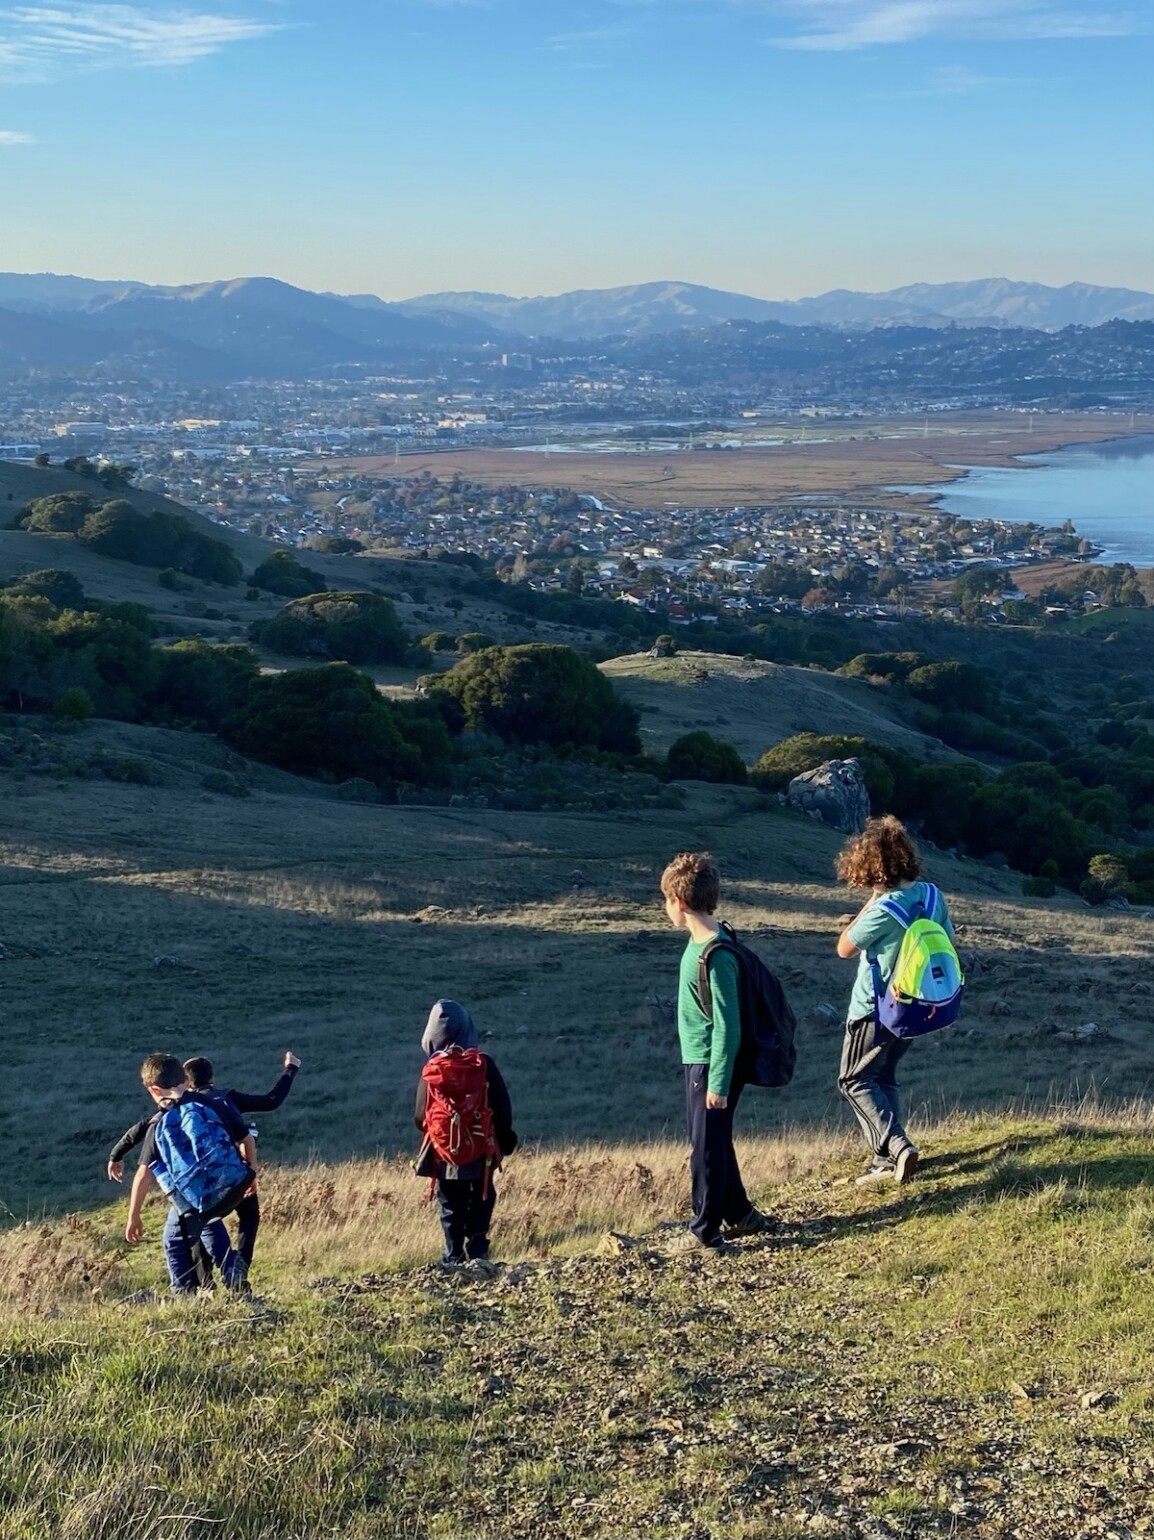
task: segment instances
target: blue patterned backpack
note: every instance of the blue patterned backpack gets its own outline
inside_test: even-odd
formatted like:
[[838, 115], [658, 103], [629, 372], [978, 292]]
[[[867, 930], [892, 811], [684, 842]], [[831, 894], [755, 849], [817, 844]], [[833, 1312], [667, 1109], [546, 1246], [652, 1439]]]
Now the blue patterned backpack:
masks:
[[222, 1120], [211, 1106], [187, 1096], [161, 1114], [155, 1132], [159, 1163], [153, 1168], [158, 1183], [180, 1214], [208, 1213], [254, 1176], [253, 1172], [241, 1156]]

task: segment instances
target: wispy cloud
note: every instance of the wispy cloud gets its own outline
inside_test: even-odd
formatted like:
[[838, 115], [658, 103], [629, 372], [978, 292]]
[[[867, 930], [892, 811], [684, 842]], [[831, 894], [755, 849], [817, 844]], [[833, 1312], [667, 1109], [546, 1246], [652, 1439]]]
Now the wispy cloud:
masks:
[[24, 132], [9, 130], [0, 130], [0, 147], [9, 146], [26, 145], [34, 142], [32, 135]]
[[283, 29], [281, 24], [226, 15], [167, 8], [158, 9], [126, 4], [83, 4], [66, 6], [23, 6], [0, 10], [0, 77], [45, 80], [78, 68], [111, 67], [148, 68], [188, 65], [235, 43], [260, 38]]
[[778, 46], [802, 50], [843, 51], [878, 45], [892, 45], [932, 38], [1003, 40], [1121, 37], [1148, 30], [1133, 10], [1073, 9], [1052, 0], [784, 0], [773, 9], [796, 13], [804, 29], [794, 35], [772, 39]]
[[569, 52], [604, 49], [616, 47], [634, 38], [637, 32], [632, 27], [612, 25], [556, 34], [546, 38], [546, 47], [556, 52]]
[[931, 97], [967, 96], [987, 91], [1008, 88], [1019, 88], [1029, 83], [1026, 77], [982, 73], [961, 65], [949, 65], [932, 70], [923, 86], [904, 92], [908, 96]]

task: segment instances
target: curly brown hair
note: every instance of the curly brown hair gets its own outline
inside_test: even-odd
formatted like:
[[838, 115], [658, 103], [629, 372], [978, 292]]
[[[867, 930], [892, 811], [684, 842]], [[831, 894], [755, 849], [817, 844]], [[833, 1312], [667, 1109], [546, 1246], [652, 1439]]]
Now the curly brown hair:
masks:
[[897, 888], [904, 882], [912, 882], [921, 875], [922, 865], [918, 849], [903, 824], [893, 815], [869, 820], [864, 831], [847, 842], [837, 857], [836, 872], [839, 879], [854, 888]]
[[706, 852], [679, 852], [662, 872], [660, 886], [664, 897], [678, 899], [688, 909], [700, 914], [714, 914], [720, 897], [720, 873], [712, 856]]

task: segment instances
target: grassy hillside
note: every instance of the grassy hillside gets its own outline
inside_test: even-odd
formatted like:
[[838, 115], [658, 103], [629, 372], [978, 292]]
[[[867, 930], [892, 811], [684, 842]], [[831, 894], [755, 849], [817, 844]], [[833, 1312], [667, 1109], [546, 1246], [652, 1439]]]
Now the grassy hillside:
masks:
[[[664, 1257], [659, 1224], [675, 1215], [685, 1179], [676, 1146], [513, 1158], [505, 1183], [504, 1255], [520, 1259], [491, 1278], [396, 1270], [397, 1205], [411, 1233], [436, 1223], [387, 1168], [321, 1171], [268, 1184], [265, 1301], [115, 1304], [149, 1269], [114, 1240], [116, 1214], [0, 1236], [0, 1367], [4, 1388], [0, 1528], [2, 1540], [195, 1540], [217, 1532], [241, 1540], [449, 1540], [602, 1540], [633, 1534], [750, 1540], [921, 1540], [933, 1536], [1072, 1540], [1145, 1534], [1154, 1522], [1149, 1275], [1153, 1262], [1148, 1122], [1082, 1118], [951, 1123], [924, 1132], [927, 1160], [917, 1187], [857, 1190], [838, 1148], [781, 1137], [744, 1149], [761, 1200], [781, 1222], [774, 1236], [737, 1243], [726, 1256]], [[348, 1212], [356, 1215], [359, 1247], [339, 1246]], [[549, 1256], [541, 1233], [554, 1224], [563, 1252]]]
[[[472, 1007], [516, 1093], [524, 1136], [550, 1143], [657, 1136], [680, 1125], [678, 1070], [669, 1008], [681, 941], [665, 924], [655, 888], [660, 867], [677, 848], [713, 847], [725, 874], [725, 910], [782, 973], [802, 1021], [802, 1059], [796, 1083], [779, 1098], [751, 1097], [744, 1118], [752, 1130], [839, 1117], [833, 1084], [851, 968], [833, 955], [837, 918], [852, 901], [831, 879], [839, 836], [743, 789], [691, 787], [687, 808], [615, 813], [534, 813], [340, 803], [320, 788], [262, 771], [246, 800], [202, 789], [203, 771], [232, 763], [210, 739], [123, 726], [45, 738], [74, 751], [143, 761], [149, 784], [32, 773], [5, 776], [0, 808], [0, 906], [7, 1072], [0, 1082], [0, 1123], [12, 1132], [0, 1198], [19, 1217], [103, 1200], [102, 1155], [119, 1131], [141, 1114], [136, 1067], [157, 1046], [210, 1056], [230, 1083], [263, 1090], [286, 1047], [303, 1055], [308, 1071], [287, 1106], [266, 1126], [267, 1149], [275, 1159], [341, 1158], [408, 1149], [420, 1032], [431, 1001], [449, 994]], [[1154, 931], [1141, 912], [1089, 911], [1077, 900], [1023, 901], [1015, 874], [935, 856], [929, 863], [961, 922], [971, 991], [965, 1022], [911, 1058], [913, 1101], [932, 1111], [1098, 1087], [1105, 1095], [1135, 1095], [1146, 1083], [1154, 999], [1148, 973]], [[1068, 1035], [1091, 1021], [1101, 1029], [1084, 1040]], [[205, 759], [182, 769], [190, 745]]]
[[[249, 601], [244, 583], [232, 588], [190, 580], [189, 592], [174, 593], [158, 585], [156, 570], [103, 556], [70, 539], [9, 528], [12, 520], [28, 500], [74, 490], [100, 498], [123, 496], [144, 512], [160, 509], [183, 516], [199, 533], [228, 543], [249, 573], [275, 549], [271, 542], [224, 528], [187, 507], [162, 496], [132, 488], [112, 494], [93, 481], [53, 466], [45, 468], [0, 460], [0, 583], [41, 568], [59, 568], [74, 573], [90, 598], [143, 604], [172, 632], [226, 641], [243, 638], [251, 621], [270, 618], [286, 601], [268, 593]], [[503, 641], [554, 640], [577, 644], [593, 639], [586, 633], [545, 623], [530, 628], [499, 604], [460, 594], [461, 586], [473, 575], [466, 569], [440, 563], [371, 556], [353, 557], [301, 552], [303, 564], [321, 573], [332, 589], [377, 589], [392, 598], [404, 627], [415, 639], [434, 630], [495, 632]]]
[[612, 659], [601, 666], [619, 691], [642, 711], [641, 733], [645, 747], [660, 754], [681, 734], [703, 728], [733, 743], [750, 764], [768, 747], [799, 732], [859, 735], [921, 758], [958, 759], [957, 754], [910, 728], [897, 717], [892, 695], [874, 688], [862, 680], [847, 679], [813, 670], [702, 652], [687, 652], [673, 658], [652, 658], [647, 652]]

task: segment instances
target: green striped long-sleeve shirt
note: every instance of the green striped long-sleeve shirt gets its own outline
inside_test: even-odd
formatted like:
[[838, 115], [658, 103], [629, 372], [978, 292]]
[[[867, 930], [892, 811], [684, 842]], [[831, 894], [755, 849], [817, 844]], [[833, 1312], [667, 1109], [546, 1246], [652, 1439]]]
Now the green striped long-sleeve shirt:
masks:
[[678, 1003], [678, 1030], [683, 1064], [709, 1064], [708, 1090], [717, 1095], [728, 1096], [741, 1035], [737, 959], [731, 951], [719, 950], [708, 960], [713, 1015], [706, 1016], [698, 997], [697, 988], [700, 957], [712, 938], [702, 942], [688, 941], [680, 963]]

